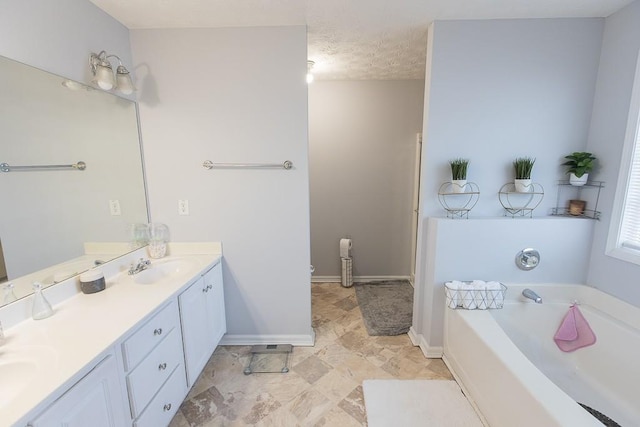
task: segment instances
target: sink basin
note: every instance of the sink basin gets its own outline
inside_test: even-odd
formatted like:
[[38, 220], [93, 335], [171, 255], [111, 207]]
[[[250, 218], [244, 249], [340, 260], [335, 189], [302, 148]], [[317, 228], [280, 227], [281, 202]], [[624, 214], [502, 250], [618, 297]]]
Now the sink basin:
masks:
[[192, 269], [193, 265], [192, 261], [181, 259], [175, 259], [177, 260], [159, 261], [152, 261], [151, 265], [145, 270], [130, 276], [135, 283], [142, 284], [153, 284], [168, 278], [179, 276]]
[[0, 350], [0, 408], [5, 407], [35, 380], [45, 367], [55, 368], [57, 361], [55, 353], [51, 348], [42, 346], [27, 346], [15, 348], [7, 347], [2, 346]]
[[0, 407], [4, 407], [8, 403], [21, 391], [26, 387], [36, 374], [38, 366], [35, 362], [27, 360], [11, 360], [13, 361], [0, 362], [0, 377], [2, 380], [0, 383]]

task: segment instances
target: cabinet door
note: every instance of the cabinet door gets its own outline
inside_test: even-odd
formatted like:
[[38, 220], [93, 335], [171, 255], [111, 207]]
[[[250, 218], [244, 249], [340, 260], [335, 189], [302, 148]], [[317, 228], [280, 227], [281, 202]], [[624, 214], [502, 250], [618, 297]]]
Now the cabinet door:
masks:
[[46, 410], [30, 423], [34, 427], [84, 427], [88, 426], [97, 427], [119, 427], [127, 424], [121, 392], [118, 381], [118, 372], [114, 355], [109, 355], [102, 361], [89, 373], [67, 391]]
[[210, 345], [207, 339], [209, 327], [208, 329], [207, 301], [206, 297], [207, 291], [203, 278], [201, 278], [179, 295], [179, 303], [186, 367], [188, 387], [192, 386], [211, 355], [209, 350]]
[[207, 305], [208, 323], [210, 327], [209, 338], [210, 351], [212, 354], [222, 337], [226, 332], [226, 321], [223, 284], [221, 262], [209, 270], [204, 276], [205, 283], [207, 290]]

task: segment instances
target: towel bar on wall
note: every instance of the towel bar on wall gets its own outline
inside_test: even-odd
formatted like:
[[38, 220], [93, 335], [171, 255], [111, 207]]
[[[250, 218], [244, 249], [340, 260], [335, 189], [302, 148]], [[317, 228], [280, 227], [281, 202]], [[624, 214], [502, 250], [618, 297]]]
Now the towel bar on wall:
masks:
[[62, 165], [36, 165], [16, 166], [12, 166], [7, 163], [0, 163], [0, 171], [5, 172], [9, 172], [13, 170], [32, 170], [55, 169], [69, 169], [69, 168], [82, 171], [86, 169], [86, 162], [80, 161], [74, 164]]
[[291, 161], [287, 160], [282, 163], [214, 163], [207, 159], [202, 166], [207, 169], [218, 168], [281, 168], [287, 170], [293, 169], [293, 164]]

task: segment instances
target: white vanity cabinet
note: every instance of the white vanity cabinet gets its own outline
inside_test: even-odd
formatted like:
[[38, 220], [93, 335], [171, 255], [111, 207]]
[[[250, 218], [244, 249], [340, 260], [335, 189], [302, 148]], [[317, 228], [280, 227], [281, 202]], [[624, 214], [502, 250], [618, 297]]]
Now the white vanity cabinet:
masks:
[[178, 296], [179, 302], [188, 386], [191, 388], [226, 331], [226, 323], [221, 263], [218, 263]]
[[89, 426], [96, 427], [118, 427], [126, 425], [128, 418], [125, 413], [119, 381], [119, 376], [115, 355], [109, 354], [96, 365], [91, 371], [75, 384], [51, 405], [27, 425], [34, 427], [85, 427]]
[[152, 426], [167, 425], [178, 409], [182, 400], [187, 392], [179, 312], [175, 299], [164, 307], [159, 309], [154, 315], [122, 342], [122, 355], [132, 420], [135, 426]]
[[[178, 258], [175, 262], [190, 266], [186, 273], [178, 269], [175, 278], [161, 278], [154, 284], [140, 284], [130, 277], [117, 274], [104, 293], [73, 296], [58, 305], [56, 314], [41, 323], [23, 322], [8, 330], [10, 335], [20, 336], [24, 343], [12, 338], [14, 347], [4, 347], [6, 352], [37, 339], [46, 329], [50, 345], [61, 357], [51, 361], [51, 368], [61, 370], [59, 375], [43, 375], [40, 381], [45, 386], [23, 391], [16, 401], [19, 405], [0, 407], [0, 426], [33, 427], [160, 427], [168, 425], [226, 331], [224, 300], [220, 255], [192, 254], [187, 262]], [[105, 330], [104, 334], [96, 334], [96, 325]], [[131, 254], [131, 260], [139, 259], [141, 254]], [[72, 340], [68, 334], [72, 328], [75, 332]], [[83, 346], [81, 353], [76, 351], [78, 346]], [[43, 390], [58, 390], [50, 394]]]

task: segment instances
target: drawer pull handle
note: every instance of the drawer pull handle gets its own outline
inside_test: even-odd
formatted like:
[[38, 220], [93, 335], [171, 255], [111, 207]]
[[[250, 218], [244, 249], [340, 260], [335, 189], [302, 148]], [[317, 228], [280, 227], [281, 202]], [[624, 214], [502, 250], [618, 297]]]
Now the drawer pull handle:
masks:
[[163, 408], [164, 411], [168, 411], [171, 410], [172, 405], [170, 404], [172, 403], [167, 403], [169, 404], [165, 404]]
[[157, 336], [157, 335], [161, 335], [163, 331], [162, 328], [159, 328], [155, 329], [153, 333]]
[[161, 371], [166, 369], [167, 367], [167, 363], [161, 363], [158, 367], [159, 370]]

